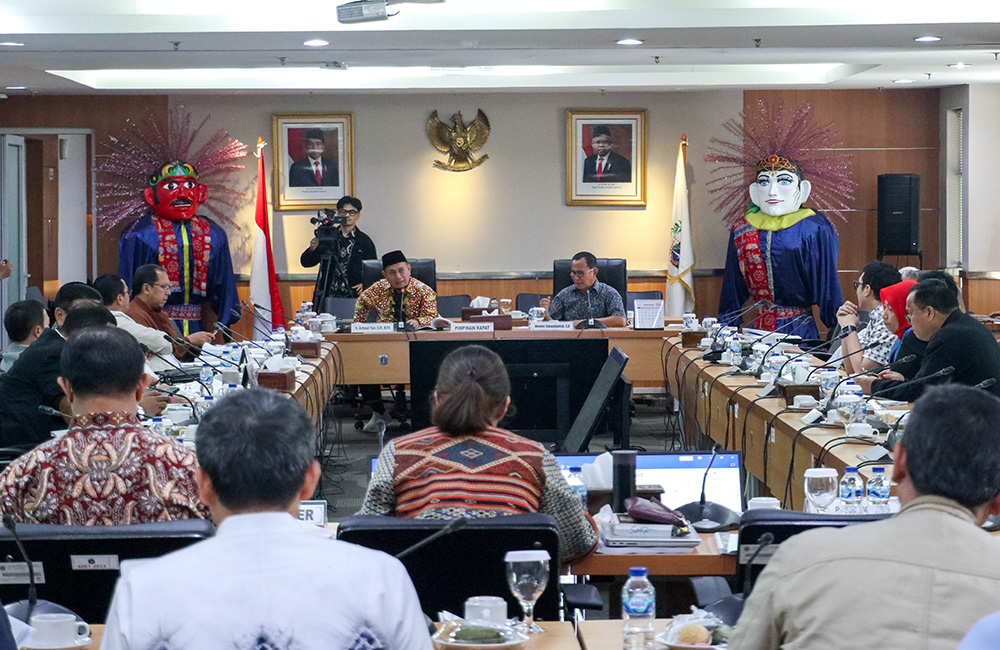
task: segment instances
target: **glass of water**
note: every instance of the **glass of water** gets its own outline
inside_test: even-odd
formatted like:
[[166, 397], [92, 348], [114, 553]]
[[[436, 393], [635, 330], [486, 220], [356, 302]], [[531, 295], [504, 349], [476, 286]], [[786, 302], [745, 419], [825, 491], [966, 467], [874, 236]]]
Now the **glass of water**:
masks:
[[548, 552], [543, 550], [533, 551], [510, 551], [505, 556], [507, 581], [512, 593], [518, 600], [522, 608], [524, 616], [524, 621], [519, 627], [524, 632], [530, 634], [544, 633], [546, 631], [534, 622], [533, 611], [535, 603], [545, 590], [549, 577], [549, 566], [550, 556]]
[[829, 468], [810, 468], [805, 471], [805, 495], [817, 512], [823, 514], [826, 510], [838, 497], [839, 489], [838, 475], [835, 469]]

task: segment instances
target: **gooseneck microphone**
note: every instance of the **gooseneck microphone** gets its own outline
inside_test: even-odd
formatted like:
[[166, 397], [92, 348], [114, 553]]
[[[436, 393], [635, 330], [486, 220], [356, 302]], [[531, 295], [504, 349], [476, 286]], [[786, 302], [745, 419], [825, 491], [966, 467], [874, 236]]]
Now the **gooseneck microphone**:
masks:
[[778, 376], [780, 377], [787, 365], [796, 359], [802, 357], [822, 348], [826, 347], [837, 341], [838, 341], [846, 336], [845, 334], [841, 334], [816, 346], [810, 348], [804, 351], [794, 355], [784, 362], [780, 368], [779, 367]]
[[839, 357], [833, 358], [822, 364], [813, 368], [807, 376], [807, 381], [816, 372], [824, 368], [828, 368], [837, 364], [847, 357], [853, 356], [878, 347], [881, 343], [877, 341], [872, 341], [860, 349], [850, 353], [843, 355]]
[[[176, 338], [172, 337], [168, 334], [164, 334], [165, 339], [174, 344], [185, 347], [193, 352], [196, 351], [201, 355], [206, 355], [214, 358], [226, 363], [232, 363], [232, 361], [198, 347], [180, 338]], [[212, 367], [209, 363], [210, 368]]]
[[997, 379], [992, 377], [984, 380], [974, 385], [974, 388], [987, 389], [991, 387], [997, 383]]
[[[883, 389], [872, 394], [870, 398], [885, 394], [907, 385], [925, 382], [952, 374], [956, 369], [952, 366], [948, 366], [926, 376], [912, 378], [912, 379], [900, 382], [893, 386]], [[915, 355], [908, 355], [910, 356], [915, 358]], [[904, 361], [910, 362], [905, 359]]]
[[[767, 306], [768, 301], [762, 299], [743, 309], [738, 312], [727, 317], [725, 326], [729, 326], [729, 324], [735, 321], [739, 321], [742, 326], [742, 317], [751, 311]], [[720, 323], [720, 332], [722, 327]], [[716, 336], [718, 336], [717, 332]]]
[[261, 334], [264, 339], [269, 339], [272, 334], [257, 325], [257, 321], [262, 317], [253, 309], [245, 305], [241, 305], [239, 311], [235, 308], [231, 309], [231, 313], [239, 317], [242, 317], [242, 311], [246, 311], [255, 317], [250, 323], [251, 327], [259, 334]]
[[[140, 347], [144, 353], [150, 354], [159, 358], [174, 368], [188, 374], [184, 377], [188, 381], [192, 381], [199, 384], [208, 393], [212, 391], [201, 381], [197, 373], [190, 372], [177, 363], [172, 361], [166, 357], [157, 353], [144, 344], [140, 343]], [[211, 366], [208, 367], [214, 372], [212, 373], [221, 374], [221, 371]]]
[[586, 291], [588, 303], [589, 318], [582, 320], [576, 325], [576, 329], [606, 329], [606, 324], [594, 318], [594, 309], [591, 300], [591, 288]]
[[[251, 303], [255, 309], [261, 310], [266, 312], [272, 316], [279, 316], [279, 314], [273, 310], [269, 308], [263, 306], [257, 303]], [[282, 321], [281, 325], [284, 326], [290, 323], [294, 323], [294, 319], [286, 319], [282, 313], [280, 317]], [[246, 304], [245, 299], [242, 303]], [[273, 320], [272, 323], [273, 326]]]
[[752, 567], [755, 560], [765, 548], [773, 544], [775, 539], [773, 533], [769, 532], [764, 532], [757, 540], [758, 547], [750, 557], [747, 566], [747, 574], [744, 583], [744, 588], [743, 595], [745, 601], [753, 585], [752, 574]]
[[221, 331], [233, 337], [239, 337], [248, 344], [270, 353], [270, 352], [266, 347], [230, 328], [220, 322], [216, 322], [214, 327], [217, 331]]
[[425, 538], [408, 547], [394, 556], [397, 559], [401, 559], [440, 538], [455, 532], [465, 527], [468, 523], [467, 517], [461, 517], [452, 521], [447, 525]]
[[37, 603], [37, 593], [36, 580], [33, 565], [28, 556], [21, 539], [16, 530], [16, 524], [13, 518], [10, 514], [4, 513], [2, 517], [3, 526], [11, 533], [20, 554], [27, 566], [29, 583], [26, 609], [22, 620], [26, 623], [30, 622], [33, 611]]
[[740, 516], [725, 506], [706, 500], [706, 494], [707, 478], [718, 453], [723, 450], [721, 445], [717, 443], [713, 445], [712, 455], [703, 477], [702, 487], [699, 501], [686, 504], [676, 509], [680, 513], [687, 519], [698, 532], [715, 532], [732, 528], [739, 526]]

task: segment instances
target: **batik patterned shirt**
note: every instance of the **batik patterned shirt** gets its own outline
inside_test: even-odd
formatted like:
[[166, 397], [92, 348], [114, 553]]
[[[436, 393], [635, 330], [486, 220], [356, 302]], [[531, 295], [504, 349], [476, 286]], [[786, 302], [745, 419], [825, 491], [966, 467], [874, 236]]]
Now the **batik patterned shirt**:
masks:
[[0, 476], [0, 505], [19, 522], [73, 525], [115, 525], [148, 523], [168, 520], [209, 517], [208, 509], [198, 499], [195, 479], [196, 453], [176, 441], [143, 429], [135, 415], [126, 413], [96, 413], [75, 416], [66, 435], [43, 444], [17, 459]]
[[549, 307], [549, 316], [555, 320], [582, 320], [591, 318], [591, 307], [595, 318], [602, 318], [614, 316], [626, 316], [621, 294], [610, 285], [596, 281], [589, 291], [581, 291], [571, 284], [562, 290], [552, 298]]
[[895, 334], [887, 329], [882, 316], [885, 308], [881, 304], [870, 312], [868, 325], [857, 334], [862, 348], [873, 342], [878, 342], [877, 346], [863, 353], [864, 358], [869, 359], [880, 365], [889, 363], [890, 355], [893, 346], [897, 340]]
[[438, 313], [435, 292], [427, 285], [411, 277], [410, 282], [402, 293], [393, 289], [385, 279], [380, 280], [361, 293], [356, 304], [354, 322], [366, 322], [369, 314], [373, 310], [377, 312], [377, 322], [397, 322], [397, 306], [396, 301], [402, 298], [402, 320], [417, 320], [419, 328], [429, 326]]
[[570, 487], [559, 469], [554, 457], [538, 443], [496, 427], [475, 434], [452, 436], [433, 427], [389, 441], [382, 451], [359, 514], [396, 516], [421, 519], [481, 518], [538, 512], [551, 515], [556, 521], [559, 531], [561, 560], [566, 561], [586, 554], [596, 546], [597, 533], [577, 494]]

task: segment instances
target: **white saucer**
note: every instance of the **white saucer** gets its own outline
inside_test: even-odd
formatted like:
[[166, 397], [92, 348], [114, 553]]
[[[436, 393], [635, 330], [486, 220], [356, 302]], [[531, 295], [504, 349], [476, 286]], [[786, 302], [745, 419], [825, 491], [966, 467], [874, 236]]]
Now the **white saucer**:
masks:
[[66, 648], [84, 647], [93, 640], [89, 637], [79, 637], [68, 645], [63, 644], [57, 645], [37, 645], [29, 640], [27, 644], [22, 647], [33, 650], [56, 650]]

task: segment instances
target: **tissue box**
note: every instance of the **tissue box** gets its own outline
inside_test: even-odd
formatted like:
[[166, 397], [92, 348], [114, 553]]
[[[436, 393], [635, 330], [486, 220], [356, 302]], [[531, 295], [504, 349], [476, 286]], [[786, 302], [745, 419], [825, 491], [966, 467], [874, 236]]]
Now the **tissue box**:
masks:
[[817, 384], [795, 384], [782, 380], [778, 382], [779, 395], [784, 398], [786, 402], [786, 406], [792, 406], [796, 395], [808, 395], [818, 401], [820, 398], [820, 386]]
[[470, 321], [473, 316], [479, 316], [489, 309], [486, 308], [478, 307], [462, 307], [461, 321]]
[[705, 338], [707, 333], [703, 330], [699, 330], [695, 331], [681, 331], [682, 348], [697, 348], [703, 338]]
[[473, 322], [488, 322], [492, 321], [494, 324], [494, 330], [511, 330], [513, 325], [512, 317], [509, 315], [476, 315], [469, 318]]
[[262, 371], [257, 374], [257, 382], [259, 387], [289, 392], [293, 392], [295, 388], [295, 371], [291, 369], [280, 371]]
[[304, 357], [318, 358], [320, 355], [320, 343], [317, 341], [293, 341], [291, 344], [291, 351], [293, 355], [300, 355]]

